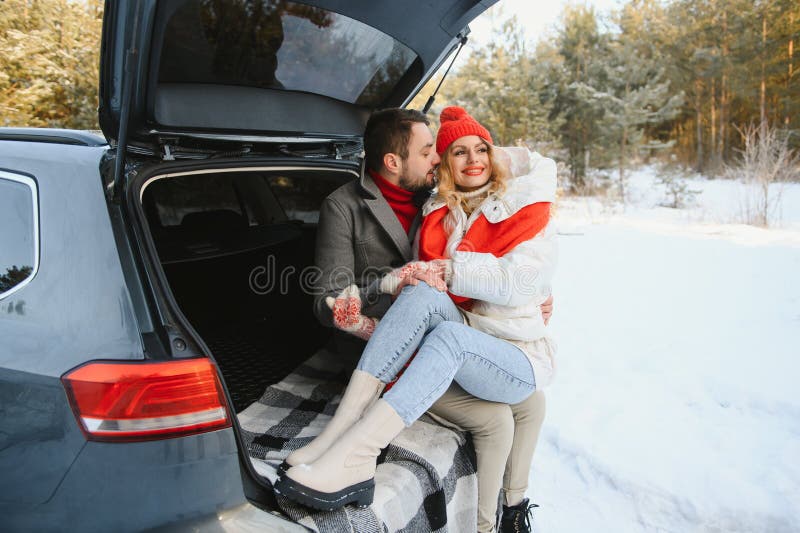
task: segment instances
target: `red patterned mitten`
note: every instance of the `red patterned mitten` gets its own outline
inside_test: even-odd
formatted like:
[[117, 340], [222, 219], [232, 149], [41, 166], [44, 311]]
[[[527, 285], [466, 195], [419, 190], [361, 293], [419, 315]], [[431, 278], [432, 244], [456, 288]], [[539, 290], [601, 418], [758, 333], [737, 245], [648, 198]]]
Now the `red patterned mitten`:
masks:
[[364, 316], [361, 312], [361, 304], [360, 291], [356, 285], [352, 285], [347, 288], [335, 298], [329, 297], [326, 298], [326, 303], [331, 309], [333, 313], [333, 322], [335, 327], [365, 340], [369, 339], [374, 331], [379, 321], [378, 319]]

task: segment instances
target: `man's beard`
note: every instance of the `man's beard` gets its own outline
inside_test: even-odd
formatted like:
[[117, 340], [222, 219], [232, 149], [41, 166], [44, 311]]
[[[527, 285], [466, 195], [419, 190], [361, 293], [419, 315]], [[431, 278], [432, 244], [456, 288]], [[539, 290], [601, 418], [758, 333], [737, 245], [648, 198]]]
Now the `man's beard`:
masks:
[[430, 191], [433, 187], [434, 183], [428, 184], [427, 176], [427, 173], [423, 180], [413, 181], [405, 175], [401, 175], [399, 178], [399, 186], [408, 191], [416, 193], [419, 192], [425, 192]]

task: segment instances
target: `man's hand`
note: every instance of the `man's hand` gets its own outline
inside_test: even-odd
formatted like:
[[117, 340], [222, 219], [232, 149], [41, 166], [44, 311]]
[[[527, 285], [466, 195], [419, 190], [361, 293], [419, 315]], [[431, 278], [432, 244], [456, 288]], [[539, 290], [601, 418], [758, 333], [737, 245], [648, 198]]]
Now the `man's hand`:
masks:
[[424, 281], [429, 285], [441, 291], [447, 291], [447, 286], [445, 279], [446, 270], [443, 263], [438, 261], [424, 262], [426, 261], [414, 261], [407, 264], [386, 274], [381, 280], [380, 285], [380, 292], [392, 295], [395, 298], [403, 288], [408, 285], [417, 285], [420, 281]]
[[361, 302], [360, 291], [356, 285], [351, 285], [335, 298], [331, 297], [326, 297], [326, 303], [332, 311], [333, 319], [333, 323], [335, 327], [365, 340], [369, 339], [374, 331], [379, 321], [378, 319], [364, 316], [361, 311]]
[[554, 299], [552, 293], [540, 306], [540, 308], [545, 325], [548, 325], [550, 319], [552, 315], [554, 304], [553, 306]]

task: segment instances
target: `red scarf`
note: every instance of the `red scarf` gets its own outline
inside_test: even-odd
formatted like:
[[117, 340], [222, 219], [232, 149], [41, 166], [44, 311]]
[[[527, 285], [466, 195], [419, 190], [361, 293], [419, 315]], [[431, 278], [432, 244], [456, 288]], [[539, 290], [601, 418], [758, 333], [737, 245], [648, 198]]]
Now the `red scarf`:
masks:
[[[456, 250], [473, 252], [490, 253], [497, 257], [502, 257], [522, 242], [529, 240], [543, 230], [549, 221], [551, 202], [539, 202], [524, 207], [508, 218], [494, 224], [488, 221], [483, 213], [479, 215], [463, 237]], [[425, 261], [445, 258], [445, 249], [448, 239], [443, 222], [449, 210], [446, 205], [424, 217], [420, 230], [419, 247], [419, 259]], [[473, 299], [448, 293], [453, 301], [468, 311], [473, 305]]]
[[407, 234], [415, 217], [417, 216], [420, 208], [413, 203], [413, 199], [414, 193], [406, 190], [390, 182], [369, 168], [368, 172], [387, 201]]

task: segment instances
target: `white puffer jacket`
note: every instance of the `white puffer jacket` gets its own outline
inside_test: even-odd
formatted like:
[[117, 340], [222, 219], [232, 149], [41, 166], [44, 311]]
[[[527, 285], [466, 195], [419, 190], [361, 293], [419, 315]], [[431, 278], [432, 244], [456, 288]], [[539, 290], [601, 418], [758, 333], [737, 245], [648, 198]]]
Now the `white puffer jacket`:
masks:
[[[551, 223], [535, 237], [518, 245], [502, 257], [496, 257], [490, 253], [459, 251], [452, 252], [453, 268], [450, 290], [453, 294], [476, 299], [471, 311], [461, 310], [467, 324], [479, 330], [513, 343], [524, 351], [532, 363], [537, 389], [543, 388], [552, 380], [555, 370], [555, 343], [548, 337], [539, 306], [548, 298], [557, 257], [557, 248]], [[490, 196], [468, 217], [455, 217], [457, 224], [448, 241], [447, 250], [454, 250], [479, 215], [483, 213], [489, 222], [496, 223], [509, 218], [528, 205], [539, 202], [554, 202], [556, 191], [556, 166], [553, 160], [523, 149], [504, 149], [512, 154], [512, 169], [517, 177], [510, 179], [506, 190], [500, 197]], [[434, 196], [422, 208], [424, 217], [446, 204]], [[513, 150], [523, 150], [528, 157], [526, 161], [520, 161], [520, 153]]]

